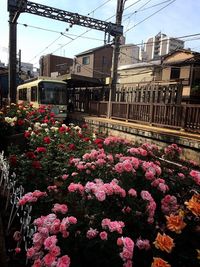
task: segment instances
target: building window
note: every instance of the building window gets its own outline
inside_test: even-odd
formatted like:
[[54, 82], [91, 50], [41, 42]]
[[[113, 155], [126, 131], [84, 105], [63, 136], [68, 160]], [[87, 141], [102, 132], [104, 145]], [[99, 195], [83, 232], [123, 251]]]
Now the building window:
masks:
[[180, 68], [171, 68], [171, 72], [170, 79], [179, 79], [180, 77]]
[[[104, 55], [102, 58], [102, 65], [106, 65], [106, 57]], [[119, 55], [119, 59], [120, 61], [120, 57]]]
[[90, 57], [88, 56], [84, 57], [82, 59], [82, 64], [84, 65], [88, 65], [90, 62]]
[[77, 73], [80, 73], [81, 71], [81, 66], [79, 64], [77, 67]]

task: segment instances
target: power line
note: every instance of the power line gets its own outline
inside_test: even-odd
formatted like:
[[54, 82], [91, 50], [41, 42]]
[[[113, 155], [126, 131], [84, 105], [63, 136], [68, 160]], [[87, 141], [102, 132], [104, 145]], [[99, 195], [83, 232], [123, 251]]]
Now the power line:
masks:
[[[106, 4], [110, 1], [112, 0], [107, 0], [107, 1], [103, 3], [99, 6], [97, 7], [88, 14], [91, 14], [92, 13]], [[73, 35], [77, 37], [73, 39], [75, 40], [78, 39], [80, 37], [85, 38], [82, 36], [91, 30], [90, 28], [89, 30], [87, 30], [83, 33], [77, 36], [78, 35]], [[54, 43], [58, 40], [57, 39], [54, 41], [44, 49], [43, 48], [42, 52], [38, 53], [37, 56], [32, 57], [35, 58], [42, 53]], [[73, 40], [61, 46], [59, 49], [61, 49], [65, 46], [73, 41]], [[58, 49], [55, 50], [51, 53], [52, 54], [58, 51]], [[90, 39], [89, 36], [88, 39]], [[140, 1], [142, 0], [137, 0]], [[59, 37], [58, 39], [60, 39]]]
[[[84, 35], [90, 31], [92, 30], [90, 29], [87, 30], [81, 34], [76, 37], [76, 38], [73, 39], [75, 40], [70, 41], [67, 43], [63, 45], [59, 48], [55, 50], [52, 52], [50, 53], [53, 54], [59, 50], [60, 49], [71, 43], [73, 41], [77, 40], [77, 39], [82, 37]], [[139, 0], [134, 3], [130, 5], [126, 8], [123, 10], [125, 10], [140, 2], [141, 1], [143, 0]], [[107, 21], [112, 18], [116, 16], [114, 15], [105, 20], [106, 21]], [[90, 13], [92, 13], [91, 11]]]
[[[148, 3], [152, 1], [153, 0], [148, 0], [147, 2], [142, 5], [139, 9], [133, 12], [128, 16], [130, 17], [128, 17], [124, 20], [122, 21], [125, 21], [131, 18], [131, 16], [132, 16], [142, 10], [142, 8], [148, 4]], [[172, 0], [167, 0], [170, 1]]]
[[[200, 37], [198, 39], [197, 36], [200, 36], [200, 32], [195, 34], [186, 35], [177, 37], [172, 37], [169, 39], [183, 39], [192, 37], [196, 37], [197, 38], [193, 38], [188, 40], [184, 40], [184, 42], [198, 40], [200, 39]], [[147, 42], [137, 43], [133, 45], [139, 46], [147, 44], [153, 44], [155, 43], [155, 41], [150, 41], [152, 42]], [[119, 52], [131, 58], [137, 59], [138, 61], [138, 59], [132, 56], [126, 54], [122, 52]], [[156, 43], [160, 43], [161, 41], [162, 40], [158, 40], [158, 42], [157, 40]], [[82, 37], [85, 38], [91, 38], [89, 37]], [[44, 52], [48, 47], [43, 50]], [[77, 36], [78, 39], [81, 36]], [[38, 55], [34, 57], [35, 59]], [[139, 61], [143, 62], [140, 60], [139, 60]]]
[[[79, 35], [73, 34], [71, 34], [67, 33], [67, 35], [62, 32], [61, 32], [54, 30], [49, 29], [35, 26], [26, 24], [18, 23], [16, 23], [22, 26], [29, 27], [45, 31], [56, 33], [61, 34], [61, 35], [66, 37], [70, 39], [74, 39], [69, 36], [72, 36], [76, 37]], [[103, 39], [93, 38], [95, 37], [90, 37], [84, 36], [86, 37], [80, 37], [83, 38], [93, 40], [99, 41], [103, 41]]]
[[127, 25], [126, 28], [128, 28], [130, 21], [131, 16], [137, 13], [139, 11], [150, 2], [153, 0], [149, 0], [146, 2], [141, 6], [140, 7], [138, 10], [133, 13], [132, 14], [132, 15], [131, 15], [126, 19], [124, 21], [128, 19], [129, 20]]
[[[78, 40], [77, 39], [90, 31], [92, 30], [90, 29], [87, 30], [78, 36], [73, 41]], [[125, 10], [140, 2], [141, 1], [143, 0], [139, 0], [135, 2], [124, 9]], [[71, 43], [72, 41], [71, 41], [65, 44], [60, 48], [62, 48]], [[106, 21], [110, 20], [112, 18], [116, 16], [114, 15], [105, 20]], [[53, 51], [52, 54], [58, 51], [58, 49], [57, 49]]]
[[111, 1], [112, 0], [107, 0], [107, 1], [103, 3], [99, 6], [93, 10], [89, 13], [87, 14], [89, 17], [90, 14], [94, 14], [95, 11], [100, 8], [107, 4], [107, 3]]
[[[197, 34], [183, 35], [185, 36], [173, 37], [168, 37], [171, 39], [182, 39], [191, 37], [198, 36], [200, 35], [200, 33], [195, 33]], [[160, 43], [160, 42], [164, 40], [158, 40], [156, 41], [146, 42], [138, 43], [134, 44], [138, 46], [148, 44]], [[188, 41], [189, 40], [184, 40], [184, 42]]]
[[[137, 10], [131, 13], [125, 14], [124, 13], [124, 18], [126, 16], [130, 16], [136, 13], [144, 11], [155, 7], [170, 1], [172, 0], [167, 0], [162, 2], [161, 2], [157, 4], [147, 7], [143, 9]], [[124, 21], [128, 19], [127, 17]]]
[[142, 23], [156, 14], [162, 10], [170, 5], [176, 1], [177, 0], [172, 0], [171, 2], [166, 5], [150, 15], [141, 21], [137, 23], [133, 26], [126, 30], [127, 31], [123, 33], [126, 33], [135, 27]]
[[[50, 53], [53, 54], [67, 45], [71, 43], [79, 38], [80, 38], [84, 35], [90, 31], [92, 30], [90, 29], [87, 30], [81, 34], [77, 36], [77, 37], [65, 44], [61, 46], [57, 49], [56, 49], [52, 52]], [[35, 56], [33, 58], [31, 61], [39, 55], [48, 49], [51, 45], [57, 41], [57, 39], [54, 41], [39, 53]], [[126, 10], [136, 4], [142, 1], [143, 0], [139, 0], [135, 2], [124, 9], [125, 10]], [[89, 13], [91, 13], [95, 10], [96, 10], [102, 6], [109, 2], [110, 1], [106, 1], [106, 2], [98, 7], [92, 11]], [[105, 20], [106, 21], [107, 21], [112, 18], [116, 16], [114, 15]], [[61, 37], [57, 38], [60, 39], [60, 38]]]
[[[124, 11], [128, 9], [138, 3], [142, 1], [143, 0], [139, 0], [130, 5], [125, 8], [124, 7]], [[105, 20], [106, 21], [110, 20], [112, 18], [116, 16], [114, 15], [112, 15], [112, 16]]]
[[136, 10], [133, 12], [126, 14], [124, 14], [124, 17], [128, 16], [130, 17], [125, 18], [124, 21], [128, 20], [131, 16], [138, 13], [139, 12], [145, 11], [149, 9], [154, 8], [154, 7], [162, 5], [170, 1], [173, 1], [171, 0], [166, 0], [164, 1], [159, 3], [145, 8]]

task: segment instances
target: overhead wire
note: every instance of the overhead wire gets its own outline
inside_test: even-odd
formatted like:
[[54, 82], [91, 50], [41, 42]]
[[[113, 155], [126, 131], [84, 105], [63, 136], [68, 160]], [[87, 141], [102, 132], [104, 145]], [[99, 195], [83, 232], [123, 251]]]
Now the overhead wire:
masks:
[[[132, 13], [131, 12], [131, 16], [130, 14], [128, 18], [127, 16], [127, 18], [123, 20], [123, 22], [129, 19], [130, 21], [130, 19], [133, 15], [137, 13], [141, 10], [142, 10], [142, 8], [148, 4], [148, 3], [152, 1], [153, 0], [149, 0], [143, 4], [138, 10]], [[167, 0], [169, 1], [171, 0]]]
[[163, 7], [153, 13], [144, 19], [140, 21], [125, 31], [124, 33], [126, 33], [132, 29], [145, 21], [153, 16], [167, 7], [176, 1], [177, 0], [172, 0], [172, 1]]
[[[37, 57], [45, 51], [53, 44], [59, 39], [62, 37], [60, 35], [60, 37], [55, 39], [54, 41], [49, 44], [51, 45], [49, 45], [39, 53], [30, 60], [31, 61], [35, 58]], [[107, 0], [107, 1], [103, 3], [99, 6], [97, 7], [88, 14], [91, 14], [92, 13], [106, 4], [112, 0]], [[62, 49], [65, 46], [73, 41], [72, 39], [71, 41], [62, 46], [61, 46], [53, 52], [50, 54], [52, 54], [58, 51], [58, 49]], [[79, 39], [77, 38], [81, 37], [89, 31], [92, 29], [90, 29], [81, 34], [77, 36], [76, 35], [76, 39], [75, 37], [74, 40]], [[142, 0], [137, 0], [140, 1]]]
[[[195, 33], [197, 34], [183, 35], [185, 36], [171, 37], [168, 38], [172, 39], [182, 39], [190, 37], [199, 36], [200, 34], [200, 33]], [[160, 43], [162, 41], [160, 40], [156, 40], [158, 41], [143, 42], [134, 44], [138, 46], [148, 44]], [[188, 40], [183, 40], [186, 41]]]
[[[144, 11], [155, 7], [170, 1], [172, 0], [166, 0], [157, 4], [155, 4], [151, 6], [147, 7], [143, 9], [137, 10], [133, 12], [129, 13], [123, 15], [124, 17], [134, 15], [136, 13]], [[127, 17], [124, 21], [128, 19]]]
[[[126, 10], [138, 3], [142, 1], [143, 0], [139, 0], [135, 2], [123, 9]], [[73, 41], [77, 40], [77, 39], [87, 33], [93, 29], [89, 29], [87, 30], [78, 36]], [[58, 51], [59, 49], [64, 47], [72, 42], [72, 41], [69, 42], [63, 45], [59, 48], [53, 51], [52, 54]], [[115, 14], [105, 20], [106, 21], [107, 21], [116, 16]]]
[[[64, 44], [58, 48], [56, 49], [52, 52], [50, 53], [52, 54], [56, 53], [59, 49], [61, 49], [72, 42], [78, 39], [79, 38], [80, 38], [87, 33], [93, 29], [89, 29], [87, 30], [81, 34], [77, 36], [77, 37], [70, 41], [65, 44]], [[123, 10], [126, 10], [138, 3], [142, 1], [143, 0], [139, 0], [135, 2], [130, 5]], [[105, 20], [106, 21], [107, 21], [112, 18], [116, 16], [114, 15]], [[103, 4], [98, 7], [100, 8]], [[46, 49], [41, 52], [43, 53]], [[107, 4], [109, 1], [106, 1]], [[98, 8], [94, 9], [97, 10], [97, 9]], [[90, 13], [92, 13], [91, 11]], [[41, 54], [40, 52], [39, 54]], [[105, 6], [105, 3], [104, 4]], [[48, 47], [49, 49], [49, 46]]]
[[[67, 33], [67, 35], [62, 32], [61, 32], [54, 30], [49, 29], [35, 26], [27, 24], [17, 23], [18, 24], [21, 26], [29, 27], [45, 31], [56, 33], [61, 34], [61, 35], [66, 37], [70, 39], [74, 39], [69, 36], [77, 37], [79, 35], [74, 34], [71, 34]], [[80, 38], [83, 38], [93, 40], [102, 41], [102, 39], [94, 38], [95, 37], [93, 37], [84, 36]]]
[[[88, 29], [88, 30], [79, 35], [75, 35], [71, 34], [71, 36], [75, 36], [77, 37], [72, 40], [71, 40], [67, 43], [63, 45], [57, 49], [50, 53], [52, 54], [54, 53], [65, 46], [69, 44], [75, 40], [79, 38], [83, 38], [92, 39], [91, 37], [83, 37], [83, 35], [84, 35], [92, 29]], [[168, 6], [169, 5], [176, 1], [177, 0], [173, 0], [165, 6], [155, 12], [149, 16], [132, 27], [127, 30], [126, 32], [130, 30], [130, 29], [135, 27], [141, 23], [157, 13]], [[45, 51], [54, 43], [61, 37], [59, 35], [59, 38], [57, 38], [41, 52], [35, 56], [32, 60], [37, 57], [37, 56]], [[178, 39], [195, 36], [200, 35], [200, 34], [191, 34], [193, 35], [188, 35], [174, 38], [174, 39]], [[125, 10], [136, 4], [142, 0], [139, 0], [134, 3], [130, 5], [123, 10]], [[135, 44], [136, 45], [142, 45], [147, 44], [142, 42], [143, 43]], [[98, 7], [102, 7], [101, 6], [104, 5], [110, 1], [111, 0], [105, 2], [105, 3]], [[161, 3], [169, 2], [171, 0], [167, 0]], [[29, 26], [31, 25], [24, 24], [20, 24], [25, 26], [25, 25]], [[108, 20], [113, 17], [115, 16], [115, 15], [107, 19]], [[159, 4], [153, 5], [156, 6], [161, 4], [160, 2]], [[149, 44], [154, 42], [148, 42]], [[100, 41], [100, 39], [95, 39], [98, 40]], [[40, 28], [42, 27], [38, 27], [36, 28]], [[69, 36], [63, 35], [67, 37]], [[63, 33], [58, 32], [61, 34]], [[54, 30], [49, 30], [52, 31]], [[190, 40], [185, 40], [188, 41]], [[32, 27], [34, 27], [33, 25]], [[198, 39], [197, 37], [196, 39]]]
[[108, 0], [106, 1], [92, 11], [87, 14], [88, 16], [92, 14], [94, 14], [94, 12], [105, 5], [112, 0]]

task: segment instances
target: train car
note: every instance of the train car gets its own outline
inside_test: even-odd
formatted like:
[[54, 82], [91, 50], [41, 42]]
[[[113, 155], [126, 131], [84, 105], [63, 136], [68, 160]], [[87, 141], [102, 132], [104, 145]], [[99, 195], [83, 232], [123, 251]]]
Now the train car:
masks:
[[17, 87], [17, 103], [29, 103], [33, 105], [33, 107], [39, 108], [37, 107], [48, 105], [46, 106], [51, 106], [51, 110], [55, 115], [56, 119], [60, 120], [64, 120], [67, 116], [67, 83], [63, 81], [55, 80], [52, 79], [48, 77], [38, 77], [37, 79], [33, 79], [26, 82], [22, 84]]

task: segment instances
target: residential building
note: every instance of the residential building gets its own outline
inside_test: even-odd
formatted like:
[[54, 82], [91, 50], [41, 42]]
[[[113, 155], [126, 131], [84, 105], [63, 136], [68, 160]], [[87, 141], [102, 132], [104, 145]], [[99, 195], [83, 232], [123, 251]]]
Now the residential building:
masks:
[[182, 100], [192, 103], [200, 103], [200, 53], [193, 51], [184, 49], [180, 49], [170, 53], [162, 58], [162, 82], [181, 82], [183, 85]]
[[1, 62], [1, 59], [0, 62], [0, 68], [1, 68], [5, 67], [5, 63]]
[[112, 59], [112, 57], [113, 49], [111, 45], [105, 45], [99, 47], [88, 50], [76, 55], [75, 58], [73, 70], [73, 74], [76, 74], [81, 76], [85, 76], [93, 78], [97, 78], [102, 80], [111, 75]]
[[120, 53], [119, 57], [118, 66], [128, 65], [131, 64], [138, 63], [139, 61], [140, 48], [137, 46], [133, 44], [125, 44], [120, 46]]
[[21, 72], [27, 74], [27, 76], [30, 76], [30, 78], [33, 77], [33, 64], [24, 62], [21, 62]]
[[148, 62], [142, 62], [128, 65], [120, 66], [118, 69], [118, 83], [124, 85], [129, 85], [139, 83], [148, 83], [154, 81], [160, 81], [161, 79], [161, 72], [162, 74], [160, 60], [156, 61]]
[[165, 55], [178, 49], [183, 49], [184, 47], [184, 41], [181, 40], [176, 38], [170, 37], [167, 36], [167, 35], [160, 32], [155, 36], [150, 38], [149, 38], [145, 44], [144, 49], [145, 58], [147, 61], [151, 60], [155, 60], [160, 58], [160, 57]]
[[[59, 74], [60, 69], [60, 65], [65, 64], [65, 68], [70, 68], [73, 64], [73, 59], [71, 58], [63, 57], [50, 54], [43, 56], [40, 59], [40, 75], [43, 76], [51, 77], [51, 73], [56, 72]], [[61, 71], [60, 75], [64, 74]]]

